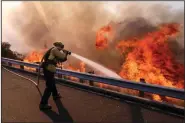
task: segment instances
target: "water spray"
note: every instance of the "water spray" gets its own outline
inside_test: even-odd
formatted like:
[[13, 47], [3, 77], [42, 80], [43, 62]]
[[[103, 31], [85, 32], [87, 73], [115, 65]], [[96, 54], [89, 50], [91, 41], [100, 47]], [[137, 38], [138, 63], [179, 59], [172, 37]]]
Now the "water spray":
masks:
[[98, 70], [105, 75], [109, 77], [120, 79], [122, 79], [118, 74], [111, 70], [105, 67], [104, 66], [97, 63], [86, 58], [81, 56], [74, 53], [71, 54], [71, 55], [76, 58], [84, 62], [90, 66], [97, 69]]

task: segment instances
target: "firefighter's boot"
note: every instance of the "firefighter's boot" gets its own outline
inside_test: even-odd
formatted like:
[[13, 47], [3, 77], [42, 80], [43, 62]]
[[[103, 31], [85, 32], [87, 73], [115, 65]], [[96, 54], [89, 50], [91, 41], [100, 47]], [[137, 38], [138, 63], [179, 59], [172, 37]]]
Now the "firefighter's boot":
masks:
[[52, 107], [48, 104], [40, 104], [39, 108], [41, 109], [39, 110], [50, 110]]

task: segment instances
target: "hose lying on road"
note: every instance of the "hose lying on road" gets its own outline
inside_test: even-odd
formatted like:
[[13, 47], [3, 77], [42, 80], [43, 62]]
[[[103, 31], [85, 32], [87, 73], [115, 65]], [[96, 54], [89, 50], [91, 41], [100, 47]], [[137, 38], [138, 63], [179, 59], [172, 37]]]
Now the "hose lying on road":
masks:
[[23, 76], [12, 71], [7, 69], [6, 68], [2, 66], [2, 68], [11, 73], [15, 75], [25, 79], [33, 83], [36, 87], [41, 97], [42, 97], [42, 94], [39, 88], [37, 83], [33, 80], [29, 78]]
[[46, 55], [53, 47], [49, 50], [48, 50], [42, 58], [42, 59], [39, 65], [38, 72], [37, 82], [36, 82], [33, 80], [29, 78], [25, 77], [10, 70], [9, 70], [2, 66], [2, 68], [11, 73], [15, 75], [25, 79], [33, 83], [36, 87], [41, 97], [42, 97], [42, 94], [38, 86], [39, 86], [40, 74], [40, 69], [43, 62], [44, 58]]

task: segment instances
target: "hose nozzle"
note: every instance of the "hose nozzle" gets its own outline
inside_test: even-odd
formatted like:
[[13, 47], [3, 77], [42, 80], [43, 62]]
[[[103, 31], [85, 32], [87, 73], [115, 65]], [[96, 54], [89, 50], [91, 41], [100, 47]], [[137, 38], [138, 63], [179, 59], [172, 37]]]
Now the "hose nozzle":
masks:
[[64, 50], [62, 51], [68, 55], [71, 55], [71, 52], [67, 50]]

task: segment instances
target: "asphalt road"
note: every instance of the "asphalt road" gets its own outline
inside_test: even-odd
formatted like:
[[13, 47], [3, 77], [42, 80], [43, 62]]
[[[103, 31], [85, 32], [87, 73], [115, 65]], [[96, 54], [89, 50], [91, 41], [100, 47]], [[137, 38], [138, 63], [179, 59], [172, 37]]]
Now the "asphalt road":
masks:
[[[54, 102], [51, 97], [49, 102], [52, 106], [52, 110], [44, 112], [39, 110], [40, 95], [34, 84], [27, 80], [21, 78], [13, 74], [6, 71], [6, 70], [2, 69], [2, 122], [100, 122], [104, 123], [107, 122], [141, 123], [154, 123], [158, 122], [169, 123], [183, 123], [183, 118], [178, 117], [165, 114], [159, 112], [153, 111], [134, 105], [127, 103], [122, 102], [98, 95], [80, 90], [61, 85], [57, 85], [57, 89], [62, 95], [61, 101]], [[41, 80], [39, 87], [42, 93], [43, 92], [45, 85], [43, 80]], [[24, 76], [28, 77], [36, 81], [35, 77], [24, 74]]]

